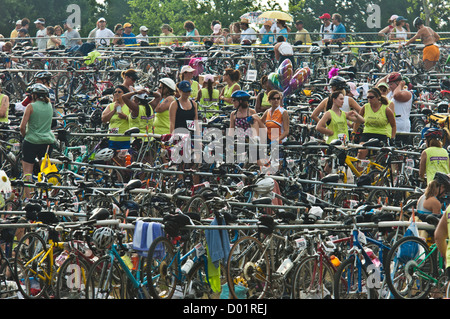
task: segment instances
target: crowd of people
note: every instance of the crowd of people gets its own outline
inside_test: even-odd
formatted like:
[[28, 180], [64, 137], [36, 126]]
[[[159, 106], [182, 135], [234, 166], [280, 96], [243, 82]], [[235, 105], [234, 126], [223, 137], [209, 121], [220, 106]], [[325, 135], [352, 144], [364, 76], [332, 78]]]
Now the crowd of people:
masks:
[[[205, 74], [199, 79], [194, 77], [194, 69], [186, 64], [180, 71], [180, 80], [176, 82], [170, 78], [160, 78], [157, 90], [152, 92], [136, 85], [139, 73], [132, 69], [122, 72], [123, 83], [115, 87], [113, 94], [113, 102], [105, 108], [102, 114], [102, 121], [108, 125], [109, 132], [122, 134], [132, 127], [138, 127], [140, 131], [158, 134], [172, 134], [179, 128], [192, 129], [198, 134], [199, 107], [214, 104], [209, 110], [218, 109], [219, 102], [234, 108], [230, 116], [230, 134], [256, 138], [263, 132], [268, 141], [281, 144], [288, 139], [290, 131], [290, 118], [283, 102], [283, 93], [272, 87], [266, 75], [260, 81], [263, 89], [255, 99], [255, 108], [249, 106], [251, 95], [240, 88], [241, 73], [231, 68], [219, 75]], [[326, 142], [341, 138], [357, 138], [362, 143], [374, 138], [387, 143], [398, 140], [409, 144], [411, 127], [410, 116], [414, 97], [408, 88], [407, 79], [398, 72], [393, 72], [380, 79], [376, 85], [367, 91], [367, 103], [360, 106], [356, 100], [355, 84], [335, 75], [330, 81], [330, 95], [315, 108], [311, 116], [315, 122], [317, 131], [323, 135]], [[169, 24], [162, 24], [158, 44], [164, 46], [175, 44], [179, 41], [196, 43], [210, 41], [216, 44], [252, 44], [257, 43], [273, 45], [276, 60], [280, 63], [285, 59], [293, 59], [294, 48], [288, 40], [288, 34], [293, 32], [284, 20], [266, 21], [259, 30], [253, 29], [246, 18], [225, 28], [217, 19], [211, 23], [212, 35], [202, 38], [191, 20], [184, 23], [185, 35], [176, 35]], [[23, 170], [25, 179], [31, 176], [35, 160], [50, 152], [55, 139], [52, 132], [51, 115], [53, 109], [48, 78], [37, 78], [37, 84], [32, 86], [20, 128], [23, 138]], [[416, 18], [413, 23], [418, 32], [412, 36], [409, 24], [403, 16], [392, 15], [387, 27], [380, 30], [379, 35], [399, 42], [399, 46], [406, 46], [421, 38], [424, 45], [423, 58], [426, 71], [439, 60], [439, 49], [435, 44], [440, 39], [437, 33], [425, 25], [422, 19]], [[139, 26], [139, 34], [134, 34], [132, 23], [116, 24], [112, 30], [108, 28], [106, 18], [99, 18], [95, 29], [90, 32], [87, 41], [93, 42], [98, 46], [129, 46], [152, 42], [146, 26]], [[41, 50], [64, 47], [68, 50], [74, 50], [83, 44], [79, 32], [67, 21], [63, 21], [62, 26], [47, 26], [43, 17], [34, 21], [37, 30], [34, 44]], [[430, 131], [425, 135], [426, 145], [420, 160], [420, 177], [426, 179], [427, 185], [431, 185], [437, 172], [450, 174], [450, 162], [448, 153], [442, 146], [442, 132]], [[324, 13], [321, 18], [320, 34], [322, 43], [338, 43], [346, 40], [346, 30], [341, 15]], [[30, 40], [29, 28], [30, 19], [17, 20], [8, 42], [0, 42], [1, 51], [10, 52], [14, 44]], [[294, 24], [296, 29], [294, 45], [312, 43], [311, 35], [299, 19]], [[125, 136], [110, 138], [108, 147], [114, 150], [129, 149], [132, 138]], [[0, 121], [7, 121], [8, 96], [0, 94]], [[368, 157], [367, 150], [361, 149], [358, 154], [359, 160]], [[219, 90], [216, 77], [225, 85]], [[208, 119], [214, 114], [206, 112]], [[432, 208], [427, 210], [434, 213], [436, 209]]]

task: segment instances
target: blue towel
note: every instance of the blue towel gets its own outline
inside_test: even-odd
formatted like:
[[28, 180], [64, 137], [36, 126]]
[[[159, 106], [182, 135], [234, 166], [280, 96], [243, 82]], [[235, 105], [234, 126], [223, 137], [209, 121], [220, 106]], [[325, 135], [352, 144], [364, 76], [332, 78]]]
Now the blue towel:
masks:
[[[209, 249], [209, 253], [211, 258], [211, 262], [215, 265], [216, 269], [219, 265], [221, 260], [222, 260], [226, 263], [229, 254], [230, 248], [230, 244], [227, 230], [213, 229], [209, 230], [206, 230], [205, 233], [207, 244]], [[212, 225], [219, 225], [218, 221], [215, 217], [211, 224]], [[226, 225], [225, 221], [222, 219], [221, 225]]]
[[148, 250], [154, 239], [163, 235], [162, 224], [154, 222], [144, 222], [139, 220], [136, 222], [135, 229], [133, 239], [133, 248], [138, 254], [142, 256], [147, 257]]

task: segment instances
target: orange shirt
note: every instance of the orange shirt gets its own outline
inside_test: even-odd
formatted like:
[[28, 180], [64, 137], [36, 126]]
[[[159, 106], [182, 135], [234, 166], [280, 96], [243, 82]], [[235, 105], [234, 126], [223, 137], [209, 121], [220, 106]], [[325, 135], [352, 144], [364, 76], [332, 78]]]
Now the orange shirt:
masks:
[[278, 106], [272, 114], [272, 109], [268, 109], [266, 119], [265, 125], [266, 123], [268, 137], [271, 141], [275, 139], [281, 135], [284, 131], [283, 126], [283, 114], [286, 110], [282, 107]]

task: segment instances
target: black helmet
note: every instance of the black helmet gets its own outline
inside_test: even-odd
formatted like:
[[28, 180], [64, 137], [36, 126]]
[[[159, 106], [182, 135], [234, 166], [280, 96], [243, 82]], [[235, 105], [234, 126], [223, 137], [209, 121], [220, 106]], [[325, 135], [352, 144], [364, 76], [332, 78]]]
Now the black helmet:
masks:
[[413, 24], [416, 28], [417, 27], [424, 24], [424, 21], [419, 17], [418, 17], [414, 19]]
[[446, 189], [449, 190], [450, 190], [450, 178], [447, 174], [440, 172], [436, 172], [434, 178], [435, 182], [436, 180], [438, 184], [445, 186]]
[[343, 77], [339, 76], [335, 76], [331, 78], [329, 85], [338, 89], [346, 89], [347, 85], [347, 83], [345, 79]]

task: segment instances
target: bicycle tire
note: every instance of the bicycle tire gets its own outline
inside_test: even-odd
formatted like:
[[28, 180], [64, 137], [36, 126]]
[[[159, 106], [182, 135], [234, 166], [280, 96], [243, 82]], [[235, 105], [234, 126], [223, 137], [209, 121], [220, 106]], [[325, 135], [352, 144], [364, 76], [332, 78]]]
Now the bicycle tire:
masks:
[[177, 253], [175, 248], [171, 241], [165, 237], [158, 237], [153, 241], [148, 250], [147, 265], [147, 278], [150, 295], [155, 299], [170, 299], [173, 297], [179, 281], [178, 279], [180, 272], [178, 264]]
[[[37, 299], [43, 297], [47, 288], [50, 284], [51, 278], [44, 279], [47, 275], [51, 274], [51, 267], [52, 261], [48, 260], [50, 255], [46, 255], [47, 249], [44, 239], [38, 234], [34, 232], [31, 232], [24, 235], [16, 247], [16, 254], [14, 258], [14, 270], [16, 274], [19, 273], [19, 270], [23, 271], [24, 276], [28, 278], [23, 284], [19, 281], [19, 289], [24, 298], [29, 299]], [[45, 259], [37, 258], [37, 256], [46, 256]]]
[[209, 207], [204, 198], [200, 193], [199, 195], [192, 196], [185, 205], [183, 210], [185, 214], [188, 213], [192, 213], [199, 214], [200, 218], [203, 219], [209, 218], [211, 216]]
[[300, 261], [294, 272], [293, 279], [292, 299], [328, 299], [333, 296], [334, 288], [334, 270], [329, 265], [323, 262], [321, 266], [318, 256], [308, 256]]
[[[436, 266], [434, 258], [431, 256], [422, 260], [420, 259], [429, 254], [430, 250], [426, 242], [420, 238], [413, 236], [408, 236], [402, 238], [394, 244], [387, 255], [385, 263], [386, 282], [395, 299], [423, 299], [427, 297], [432, 287], [432, 282], [428, 281], [421, 273], [422, 272], [434, 278]], [[409, 248], [414, 247], [415, 243], [419, 253], [415, 256], [405, 256], [404, 251]]]
[[250, 299], [263, 299], [269, 293], [271, 277], [270, 261], [267, 252], [260, 241], [254, 237], [246, 236], [237, 240], [229, 252], [227, 263], [227, 282], [230, 295], [232, 299], [239, 299], [243, 298]]
[[55, 295], [56, 299], [85, 299], [84, 295], [85, 291], [87, 277], [91, 266], [88, 262], [81, 258], [75, 255], [70, 255], [59, 268], [56, 283], [55, 291]]
[[[334, 292], [333, 294], [335, 299], [376, 299], [376, 294], [375, 289], [367, 287], [367, 282], [368, 276], [367, 271], [364, 265], [360, 265], [360, 271], [355, 265], [356, 260], [354, 254], [341, 263], [334, 274]], [[351, 282], [347, 280], [351, 278]], [[357, 290], [361, 287], [360, 291]]]
[[[98, 259], [91, 267], [86, 280], [85, 295], [86, 299], [125, 299], [126, 291], [126, 282], [119, 264], [117, 260], [113, 258], [113, 262], [111, 265], [111, 257], [107, 255]], [[111, 273], [110, 269], [113, 269]]]

